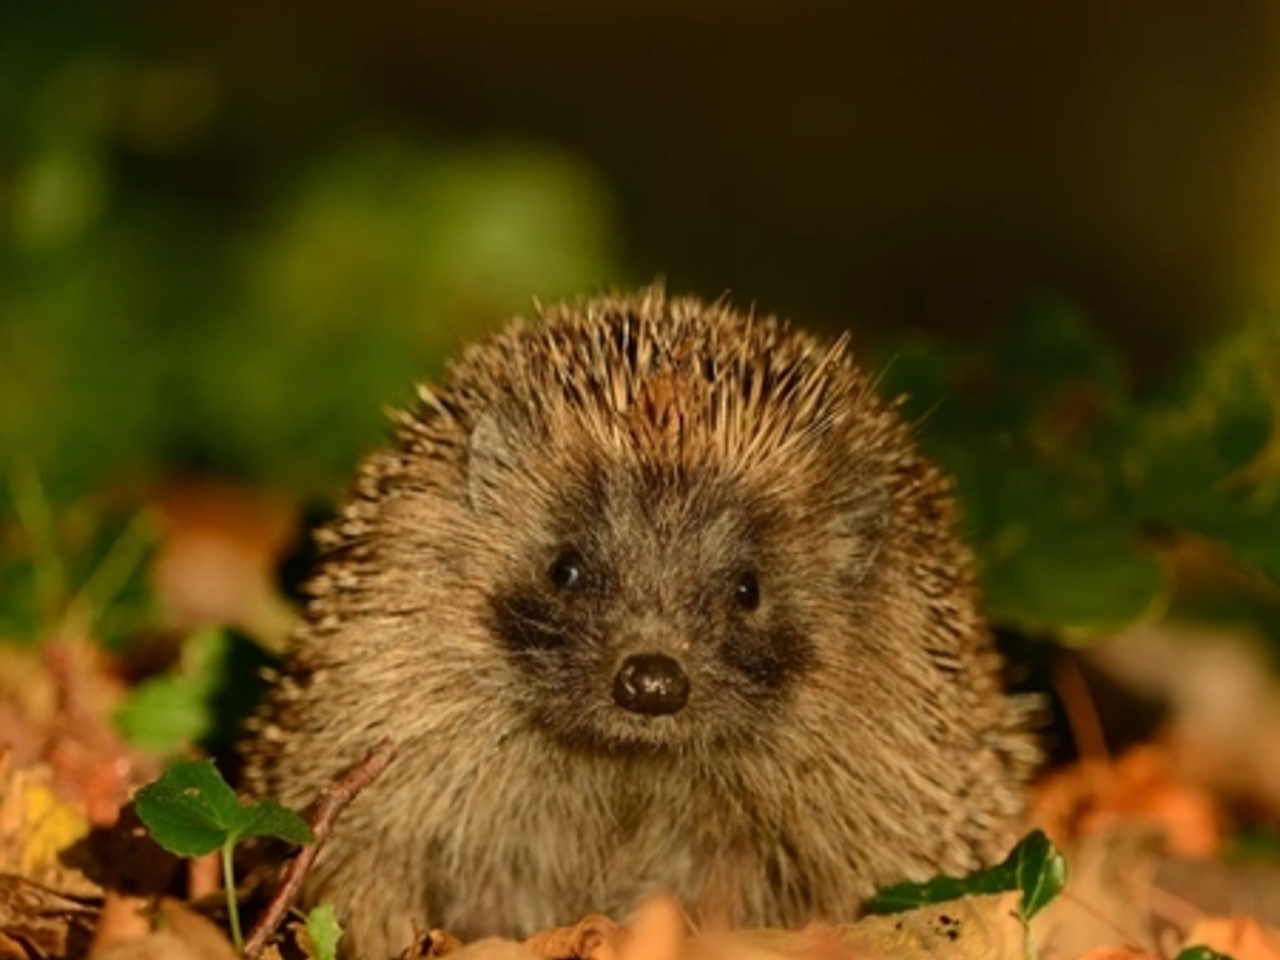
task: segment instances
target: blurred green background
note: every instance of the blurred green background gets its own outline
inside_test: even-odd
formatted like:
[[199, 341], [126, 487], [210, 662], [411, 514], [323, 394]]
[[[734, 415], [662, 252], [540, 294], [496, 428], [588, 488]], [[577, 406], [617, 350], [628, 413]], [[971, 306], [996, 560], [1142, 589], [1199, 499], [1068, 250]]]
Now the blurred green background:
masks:
[[385, 434], [384, 405], [401, 403], [464, 340], [543, 299], [665, 278], [670, 290], [731, 297], [827, 331], [846, 329], [891, 391], [908, 390], [925, 444], [958, 474], [996, 617], [1028, 628], [1086, 632], [1130, 621], [1167, 602], [1173, 585], [1168, 543], [1189, 535], [1222, 545], [1251, 571], [1280, 572], [1274, 435], [1277, 324], [1270, 306], [1280, 284], [1280, 10], [1265, 0], [1220, 5], [1094, 0], [1051, 9], [1004, 0], [892, 4], [694, 0], [338, 4], [42, 4], [0, 2], [0, 464], [38, 480], [52, 509], [182, 476], [225, 477], [303, 501], [335, 497], [359, 456]]

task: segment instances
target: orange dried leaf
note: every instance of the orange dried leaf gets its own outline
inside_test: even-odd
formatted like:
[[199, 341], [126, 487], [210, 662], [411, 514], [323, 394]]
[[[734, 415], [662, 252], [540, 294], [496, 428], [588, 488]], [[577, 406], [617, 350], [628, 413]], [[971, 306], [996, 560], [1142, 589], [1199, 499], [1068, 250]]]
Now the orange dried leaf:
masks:
[[526, 947], [545, 960], [562, 960], [566, 958], [579, 958], [583, 960], [616, 960], [622, 932], [620, 926], [610, 918], [602, 915], [590, 915], [572, 926], [553, 928], [539, 932], [524, 942]]
[[1133, 947], [1123, 946], [1107, 946], [1093, 949], [1079, 957], [1079, 960], [1160, 960], [1156, 956]]
[[1045, 778], [1035, 791], [1032, 804], [1033, 819], [1062, 847], [1084, 836], [1113, 827], [1117, 822], [1130, 820], [1159, 825], [1165, 836], [1168, 851], [1181, 855], [1203, 857], [1215, 855], [1221, 843], [1218, 809], [1207, 792], [1177, 779], [1168, 749], [1151, 744], [1134, 748], [1113, 763], [1089, 759]]

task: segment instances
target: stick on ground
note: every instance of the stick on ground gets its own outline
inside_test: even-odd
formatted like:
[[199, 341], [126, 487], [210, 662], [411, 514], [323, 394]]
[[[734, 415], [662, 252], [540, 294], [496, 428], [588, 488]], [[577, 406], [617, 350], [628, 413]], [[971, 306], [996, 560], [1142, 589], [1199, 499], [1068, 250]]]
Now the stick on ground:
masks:
[[302, 849], [290, 863], [271, 900], [246, 939], [244, 950], [245, 956], [253, 960], [259, 955], [297, 897], [305, 877], [331, 830], [334, 822], [343, 809], [385, 769], [396, 753], [396, 745], [391, 739], [384, 739], [374, 746], [362, 761], [347, 770], [321, 794], [308, 821], [315, 835], [315, 842]]

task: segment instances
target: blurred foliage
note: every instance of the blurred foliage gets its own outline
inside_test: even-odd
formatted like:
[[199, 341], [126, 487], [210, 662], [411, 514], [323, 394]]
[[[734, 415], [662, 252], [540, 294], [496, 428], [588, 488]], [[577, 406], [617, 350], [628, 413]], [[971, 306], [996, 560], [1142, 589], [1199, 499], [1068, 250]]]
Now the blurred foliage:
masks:
[[1280, 446], [1274, 429], [1280, 398], [1280, 316], [1257, 317], [1190, 361], [1170, 380], [1139, 396], [1127, 385], [1123, 361], [1078, 314], [1060, 300], [1044, 299], [1030, 306], [987, 345], [961, 346], [917, 339], [901, 343], [885, 363], [884, 390], [909, 395], [905, 412], [916, 421], [925, 447], [955, 475], [965, 512], [966, 533], [980, 555], [988, 607], [993, 619], [1029, 630], [1083, 636], [1125, 624], [1158, 609], [1167, 601], [1171, 572], [1162, 555], [1166, 543], [1197, 535], [1224, 544], [1236, 557], [1275, 578], [1280, 577]]
[[129, 742], [158, 756], [171, 757], [198, 744], [209, 755], [231, 752], [242, 731], [240, 722], [255, 706], [266, 684], [262, 670], [273, 662], [255, 642], [225, 629], [208, 627], [195, 631], [182, 642], [178, 662], [169, 670], [146, 678], [133, 687], [114, 715], [116, 726]]
[[92, 637], [110, 648], [124, 643], [157, 619], [157, 601], [147, 582], [148, 566], [158, 539], [158, 527], [148, 513], [123, 514], [116, 510], [105, 516], [85, 502], [56, 512], [33, 468], [21, 463], [14, 467], [10, 480], [10, 493], [18, 523], [0, 530], [0, 638], [37, 639], [58, 636]]
[[0, 459], [28, 458], [60, 504], [124, 477], [186, 465], [314, 494], [336, 490], [359, 453], [383, 434], [381, 407], [408, 398], [413, 380], [435, 369], [460, 336], [528, 305], [532, 291], [550, 297], [598, 287], [615, 275], [611, 199], [591, 171], [569, 156], [532, 144], [436, 142], [405, 128], [355, 133], [302, 159], [246, 160], [261, 132], [237, 128], [222, 97], [219, 77], [196, 63], [161, 63], [131, 55], [81, 12], [41, 7], [0, 16]]
[[[18, 520], [0, 527], [0, 634], [27, 636], [59, 629], [69, 610], [96, 610], [94, 628], [109, 637], [122, 635], [148, 611], [137, 568], [146, 540], [139, 527], [101, 520], [85, 500], [132, 478], [194, 470], [280, 487], [301, 498], [329, 498], [348, 479], [357, 456], [386, 433], [380, 409], [408, 398], [414, 380], [434, 374], [461, 340], [542, 298], [595, 290], [620, 276], [613, 200], [593, 172], [571, 156], [528, 142], [459, 142], [386, 120], [344, 132], [303, 156], [274, 156], [266, 132], [241, 125], [221, 79], [209, 65], [139, 54], [79, 8], [24, 5], [21, 11], [0, 9], [0, 464], [16, 465], [0, 498]], [[1272, 578], [1280, 577], [1279, 447], [1274, 428], [1280, 385], [1280, 319], [1255, 317], [1157, 388], [1136, 392], [1121, 357], [1068, 305], [1046, 299], [1031, 306], [988, 343], [963, 345], [906, 337], [885, 353], [883, 390], [911, 396], [906, 408], [928, 449], [958, 478], [968, 534], [979, 553], [992, 617], [1025, 630], [1084, 636], [1162, 609], [1172, 589], [1165, 545], [1192, 534], [1215, 541]], [[209, 691], [183, 667], [143, 692], [158, 710], [188, 711], [174, 729], [200, 737], [209, 718], [189, 708]]]

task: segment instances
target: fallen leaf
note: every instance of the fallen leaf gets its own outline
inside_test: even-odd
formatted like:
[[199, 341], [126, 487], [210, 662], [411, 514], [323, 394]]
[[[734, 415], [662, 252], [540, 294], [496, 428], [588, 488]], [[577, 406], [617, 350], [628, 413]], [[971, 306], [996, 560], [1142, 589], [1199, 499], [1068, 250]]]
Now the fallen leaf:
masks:
[[901, 914], [869, 917], [841, 930], [840, 941], [859, 956], [903, 960], [1025, 960], [1027, 936], [1019, 914], [1020, 892], [966, 898], [946, 904], [933, 905]]
[[147, 898], [126, 896], [110, 891], [104, 897], [103, 905], [94, 930], [91, 952], [97, 953], [116, 943], [139, 939], [149, 934], [153, 928], [149, 914], [150, 902]]
[[553, 928], [539, 932], [525, 941], [524, 945], [545, 960], [566, 960], [571, 957], [580, 960], [616, 960], [621, 927], [608, 916], [595, 914], [587, 917], [570, 927]]
[[413, 943], [398, 956], [397, 960], [431, 960], [460, 950], [463, 946], [462, 942], [452, 935], [440, 929], [435, 929], [423, 934], [419, 934]]
[[97, 910], [25, 878], [8, 874], [0, 874], [0, 935], [29, 948], [33, 957], [62, 957], [72, 953], [80, 954], [89, 940], [90, 926], [97, 914]]
[[475, 941], [462, 947], [449, 955], [456, 960], [539, 960], [538, 955], [522, 943], [515, 941], [494, 937], [490, 937]]
[[1147, 953], [1134, 947], [1120, 946], [1106, 946], [1093, 949], [1080, 956], [1077, 960], [1161, 960], [1155, 954]]
[[21, 769], [13, 769], [7, 755], [0, 755], [0, 872], [19, 874], [64, 894], [76, 896], [96, 896], [102, 891], [82, 873], [67, 866], [61, 858], [63, 852], [87, 836], [90, 826], [80, 805], [60, 798], [55, 791], [53, 770], [45, 764], [37, 764]]
[[1189, 857], [1207, 857], [1216, 854], [1221, 842], [1220, 817], [1214, 800], [1204, 789], [1183, 781], [1176, 774], [1176, 765], [1167, 747], [1145, 744], [1134, 748], [1115, 761], [1086, 760], [1045, 777], [1034, 791], [1031, 817], [1063, 848], [1088, 834], [1110, 829], [1118, 822], [1129, 820], [1157, 825], [1162, 831], [1168, 852]]
[[680, 960], [687, 933], [685, 916], [679, 902], [669, 897], [658, 897], [650, 900], [641, 905], [621, 942], [621, 949], [616, 951], [607, 948], [600, 951], [598, 960], [611, 960], [615, 956], [620, 960]]
[[158, 907], [159, 923], [157, 928], [131, 938], [115, 940], [96, 946], [89, 956], [89, 960], [242, 960], [223, 932], [213, 923], [176, 900], [164, 897]]
[[1107, 828], [1091, 832], [1067, 851], [1072, 880], [1064, 895], [1059, 897], [1031, 922], [1039, 960], [1076, 960], [1084, 954], [1120, 943], [1132, 945], [1146, 952], [1160, 954], [1150, 932], [1153, 879], [1163, 858], [1163, 840], [1159, 829], [1147, 822], [1116, 820]]
[[208, 481], [186, 483], [163, 490], [154, 501], [164, 531], [154, 565], [153, 579], [176, 627], [188, 630], [210, 622], [239, 626], [276, 650], [282, 645], [297, 616], [277, 587], [276, 565], [298, 534], [297, 508], [289, 502], [233, 485]]

